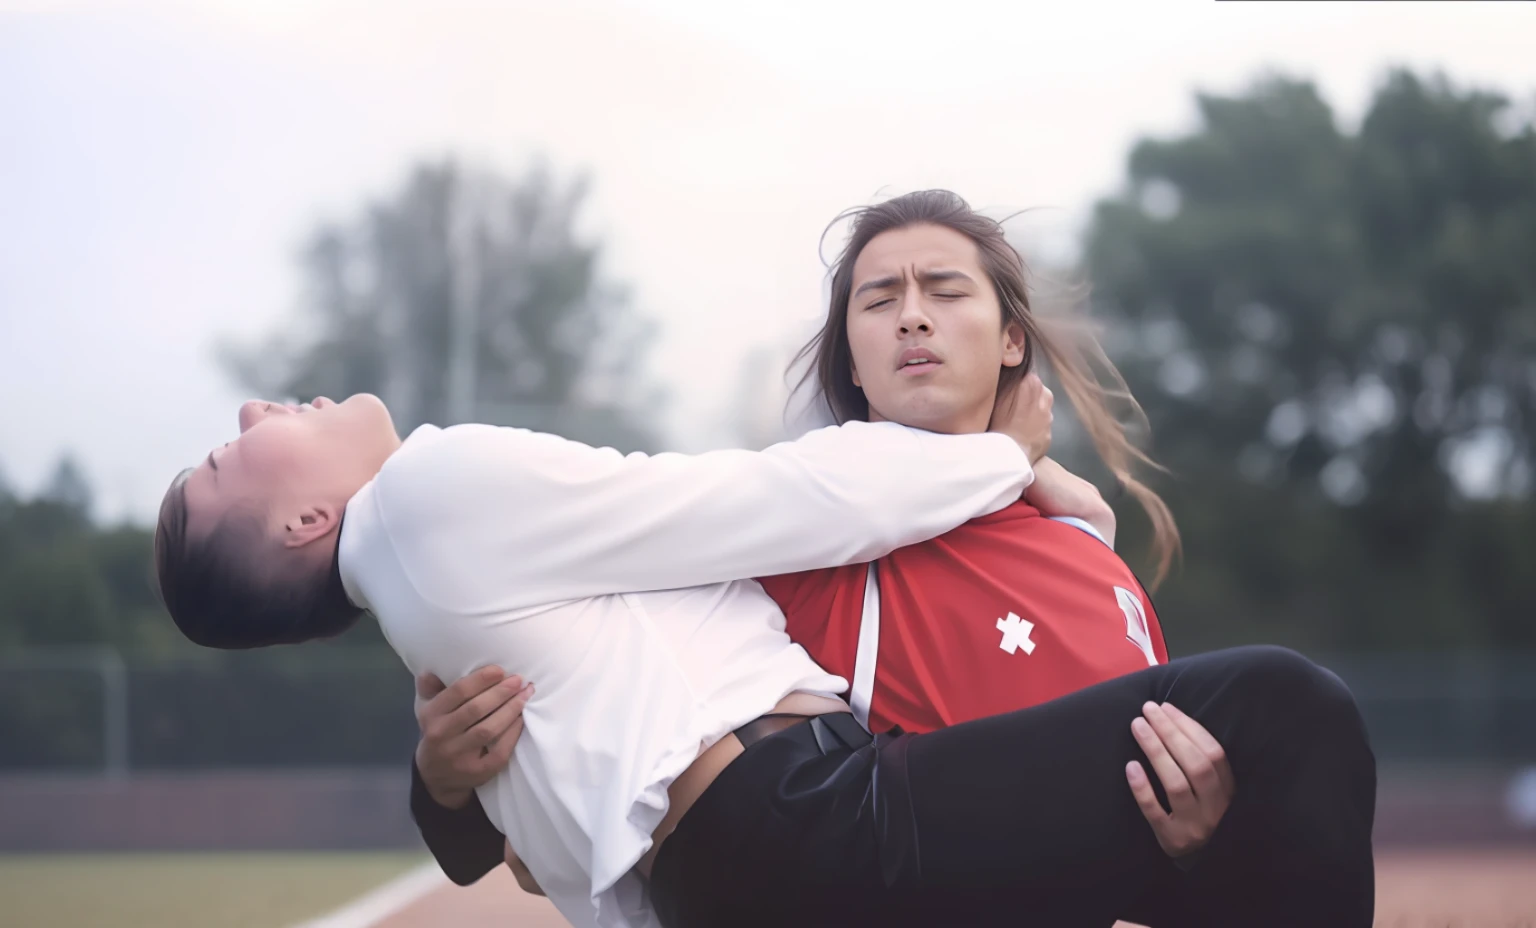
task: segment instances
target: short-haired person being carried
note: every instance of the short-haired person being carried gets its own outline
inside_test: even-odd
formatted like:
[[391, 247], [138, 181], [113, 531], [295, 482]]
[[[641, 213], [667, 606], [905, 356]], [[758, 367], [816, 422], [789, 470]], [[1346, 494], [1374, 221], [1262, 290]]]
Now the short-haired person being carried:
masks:
[[[843, 568], [873, 586], [876, 574], [859, 568], [1016, 506], [1049, 442], [1050, 396], [1031, 373], [998, 391], [998, 370], [1025, 367], [1028, 340], [997, 320], [995, 282], [975, 250], [938, 256], [917, 246], [887, 252], [886, 283], [843, 296], [863, 390], [894, 377], [909, 378], [911, 409], [943, 398], [961, 358], [933, 346], [935, 370], [911, 370], [899, 351], [856, 334], [852, 314], [896, 309], [892, 340], [919, 341], [941, 330], [929, 307], [993, 299], [992, 391], [964, 429], [882, 415], [827, 428], [763, 451], [629, 457], [522, 430], [472, 426], [417, 429], [402, 445], [382, 404], [368, 396], [310, 407], [246, 404], [239, 437], [173, 484], [162, 509], [156, 548], [163, 598], [189, 638], [212, 647], [251, 647], [334, 635], [369, 610], [411, 671], [457, 682], [490, 663], [512, 668], [535, 685], [510, 704], [521, 712], [514, 760], [474, 792], [534, 884], [576, 925], [1100, 924], [1144, 910], [1171, 924], [1292, 924], [1369, 925], [1373, 766], [1358, 716], [1343, 686], [1297, 656], [1277, 649], [1243, 649], [1165, 663], [1160, 645], [1130, 644], [1143, 669], [1098, 666], [1101, 683], [1035, 708], [965, 721], [934, 731], [869, 733], [838, 697], [849, 688], [785, 635], [785, 616], [753, 578]], [[1143, 813], [1124, 779], [1129, 764], [1149, 765], [1172, 809]], [[878, 676], [860, 717], [892, 720], [908, 710], [882, 699]], [[1212, 843], [1192, 868], [1175, 865], [1193, 833]], [[1014, 652], [1046, 646], [1014, 618]], [[824, 583], [802, 599], [847, 600], [838, 583]], [[480, 702], [468, 701], [449, 730], [472, 728]], [[1126, 728], [1144, 710], [1149, 739]], [[904, 631], [882, 624], [881, 648]], [[1144, 706], [1176, 701], [1185, 714]], [[882, 286], [895, 303], [873, 305]]]

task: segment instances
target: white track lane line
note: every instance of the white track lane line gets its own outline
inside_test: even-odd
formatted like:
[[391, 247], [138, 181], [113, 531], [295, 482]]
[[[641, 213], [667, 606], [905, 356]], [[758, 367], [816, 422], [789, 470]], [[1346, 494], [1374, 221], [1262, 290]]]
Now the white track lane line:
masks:
[[435, 862], [428, 862], [373, 890], [338, 909], [314, 919], [297, 924], [291, 928], [370, 928], [442, 886], [450, 885], [449, 881]]

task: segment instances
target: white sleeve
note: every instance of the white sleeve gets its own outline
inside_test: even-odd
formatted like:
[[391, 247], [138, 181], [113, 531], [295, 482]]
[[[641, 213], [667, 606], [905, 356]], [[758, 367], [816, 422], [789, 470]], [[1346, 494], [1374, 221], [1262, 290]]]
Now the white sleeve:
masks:
[[493, 576], [497, 606], [534, 605], [597, 595], [675, 588], [865, 562], [937, 535], [1015, 502], [1034, 477], [1027, 457], [1012, 439], [997, 433], [942, 435], [888, 423], [854, 423], [820, 429], [762, 451], [722, 450], [698, 454], [622, 454], [527, 430], [468, 425], [443, 430], [427, 442], [408, 441], [380, 474], [378, 487], [390, 533], [438, 566], [483, 591]]

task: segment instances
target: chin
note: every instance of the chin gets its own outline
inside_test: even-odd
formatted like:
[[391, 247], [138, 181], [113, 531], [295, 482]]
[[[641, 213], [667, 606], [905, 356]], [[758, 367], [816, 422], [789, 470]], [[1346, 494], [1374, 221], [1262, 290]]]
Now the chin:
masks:
[[373, 394], [361, 393], [349, 397], [343, 405], [352, 410], [353, 414], [367, 419], [381, 428], [388, 428], [391, 434], [395, 433], [391, 414], [381, 399]]
[[906, 397], [900, 402], [878, 411], [883, 419], [910, 427], [935, 432], [951, 434], [979, 430], [966, 428], [964, 424], [965, 417], [955, 403], [941, 400], [937, 397], [917, 395]]

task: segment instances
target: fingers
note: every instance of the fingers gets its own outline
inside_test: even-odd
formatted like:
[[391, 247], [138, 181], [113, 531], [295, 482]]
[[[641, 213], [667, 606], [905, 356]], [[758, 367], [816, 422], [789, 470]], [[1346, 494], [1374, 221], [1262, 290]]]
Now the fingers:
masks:
[[528, 684], [503, 705], [471, 727], [466, 733], [472, 745], [486, 751], [487, 759], [498, 771], [510, 757], [522, 728], [522, 712], [534, 692], [533, 684]]
[[[480, 715], [465, 721], [453, 714], [464, 710], [470, 701], [478, 696], [494, 689], [503, 679], [504, 674], [500, 667], [489, 666], [467, 675], [418, 705], [416, 714], [424, 739], [438, 742], [456, 737], [505, 700], [496, 700]], [[433, 675], [424, 675], [417, 680], [418, 695], [430, 687], [433, 681], [442, 682]], [[515, 694], [515, 689], [504, 697], [509, 698]]]
[[1026, 412], [1035, 412], [1050, 416], [1054, 400], [1053, 392], [1047, 387], [1036, 373], [1031, 372], [1021, 379], [1011, 398], [1010, 411], [1017, 409]]
[[1042, 391], [1048, 392], [1038, 374], [1032, 371], [1020, 379], [1016, 392], [1019, 398], [1025, 402], [1032, 402], [1036, 400]]
[[1139, 717], [1131, 723], [1133, 736], [1149, 759], [1153, 772], [1162, 784], [1172, 815], [1188, 815], [1194, 808], [1194, 792], [1188, 780], [1158, 734], [1144, 717]]
[[1183, 732], [1204, 754], [1215, 770], [1223, 786], [1230, 792], [1234, 786], [1231, 770], [1223, 748], [1205, 727], [1170, 703], [1164, 703], [1163, 708]]
[[[1203, 750], [1194, 743], [1160, 704], [1150, 702], [1143, 707], [1144, 718], [1149, 723], [1176, 765], [1196, 797], [1215, 793], [1222, 785], [1213, 765]], [[1164, 780], [1165, 789], [1169, 791], [1172, 804], [1172, 784]]]
[[1051, 428], [1054, 420], [1051, 411], [1053, 398], [1050, 390], [1044, 386], [1037, 374], [1031, 373], [1022, 378], [1016, 391], [1016, 403], [1011, 416], [1021, 431], [1020, 436], [1032, 463], [1037, 463], [1047, 452], [1051, 443]]
[[487, 753], [482, 758], [483, 769], [491, 775], [498, 773], [510, 763], [512, 755], [524, 729], [523, 717], [519, 715], [504, 733], [486, 749]]
[[1037, 374], [1030, 373], [1023, 376], [1016, 387], [1000, 392], [996, 397], [989, 429], [1008, 435], [1025, 451], [1031, 464], [1039, 461], [1050, 447], [1053, 418], [1051, 412], [1052, 394], [1044, 385]]
[[[535, 691], [534, 685], [530, 683], [520, 687], [509, 699], [474, 725], [471, 730], [486, 732], [489, 738], [498, 738], [504, 733], [519, 719], [524, 708]], [[508, 680], [521, 682], [520, 677], [514, 676]]]
[[1013, 389], [999, 392], [996, 397], [994, 405], [994, 422], [1006, 421], [1016, 413], [1038, 408], [1042, 402], [1050, 403], [1051, 392], [1036, 373], [1032, 372], [1025, 375]]
[[1014, 410], [1019, 398], [1019, 389], [1005, 391], [999, 391], [995, 399], [993, 415], [988, 429], [995, 428], [1011, 420]]
[[1054, 393], [1047, 387], [1036, 373], [1031, 372], [1022, 379], [1020, 385], [1021, 402], [1027, 403], [1029, 407], [1048, 414], [1053, 409]]
[[[418, 696], [429, 701], [420, 709], [418, 715], [424, 727], [430, 720], [446, 716], [459, 709], [469, 700], [499, 683], [506, 676], [500, 667], [488, 666], [466, 675], [450, 686], [443, 689], [441, 679], [429, 673], [418, 676], [416, 682]], [[435, 684], [436, 692], [432, 692]]]
[[524, 687], [524, 682], [519, 675], [513, 675], [479, 692], [452, 712], [446, 719], [446, 727], [451, 736], [469, 732], [517, 696]]
[[1160, 804], [1149, 780], [1140, 763], [1132, 760], [1126, 767], [1126, 776], [1134, 798], [1143, 815], [1161, 839], [1169, 821], [1169, 817]]
[[446, 712], [456, 711], [472, 699], [494, 687], [505, 679], [506, 675], [500, 667], [492, 665], [482, 668], [466, 675], [447, 688], [443, 702]]
[[1132, 721], [1133, 736], [1145, 752], [1155, 773], [1162, 782], [1170, 811], [1167, 815], [1150, 814], [1146, 797], [1150, 794], [1155, 803], [1155, 790], [1139, 764], [1128, 764], [1127, 776], [1137, 800], [1165, 852], [1176, 858], [1206, 845], [1224, 815], [1232, 795], [1232, 773], [1219, 743], [1201, 724], [1169, 704], [1144, 703], [1143, 716]]
[[1042, 424], [1044, 435], [1038, 440], [1035, 462], [1046, 454], [1052, 443], [1052, 428], [1054, 421], [1053, 408], [1054, 398], [1052, 392], [1039, 380], [1038, 375], [1031, 373], [1025, 380], [1033, 380], [1031, 403], [1036, 417]]
[[1169, 715], [1182, 732], [1204, 752], [1208, 757], [1223, 753], [1221, 746], [1211, 734], [1199, 723], [1180, 710], [1173, 703], [1161, 703], [1162, 709]]

